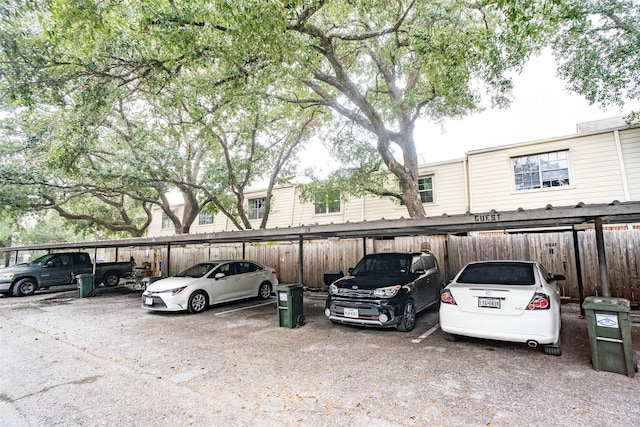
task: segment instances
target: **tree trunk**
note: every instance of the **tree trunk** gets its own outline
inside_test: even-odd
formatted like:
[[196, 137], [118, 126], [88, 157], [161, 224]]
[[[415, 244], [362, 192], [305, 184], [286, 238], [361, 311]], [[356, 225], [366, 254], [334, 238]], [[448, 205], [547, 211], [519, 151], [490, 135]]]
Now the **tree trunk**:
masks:
[[403, 161], [403, 165], [396, 164], [393, 159], [383, 155], [382, 157], [390, 171], [397, 177], [400, 183], [404, 203], [411, 218], [418, 218], [426, 216], [425, 210], [421, 200], [418, 183], [419, 177], [417, 154], [415, 143], [411, 134], [412, 130], [404, 134], [403, 141], [397, 145], [402, 149]]

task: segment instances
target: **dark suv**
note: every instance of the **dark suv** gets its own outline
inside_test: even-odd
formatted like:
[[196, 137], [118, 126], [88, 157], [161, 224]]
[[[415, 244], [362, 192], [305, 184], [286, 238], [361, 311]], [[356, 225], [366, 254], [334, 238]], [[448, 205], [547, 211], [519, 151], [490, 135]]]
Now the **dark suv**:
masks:
[[349, 270], [349, 275], [338, 279], [330, 285], [325, 307], [325, 314], [333, 322], [389, 328], [394, 327], [401, 331], [410, 331], [416, 326], [416, 313], [440, 302], [440, 291], [444, 288], [445, 284], [434, 255], [430, 253], [381, 253], [367, 255], [353, 268]]

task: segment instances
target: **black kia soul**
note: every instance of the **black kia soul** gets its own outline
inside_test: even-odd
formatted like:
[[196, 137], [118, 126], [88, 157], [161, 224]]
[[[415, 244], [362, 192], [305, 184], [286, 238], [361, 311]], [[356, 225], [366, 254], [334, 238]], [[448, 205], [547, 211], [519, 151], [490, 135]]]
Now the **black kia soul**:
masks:
[[349, 269], [349, 275], [338, 279], [330, 285], [325, 307], [325, 315], [333, 322], [375, 327], [396, 328], [401, 331], [411, 331], [415, 326], [417, 313], [440, 302], [440, 291], [444, 288], [445, 284], [434, 255], [429, 252], [422, 253], [383, 253], [366, 255], [355, 267]]

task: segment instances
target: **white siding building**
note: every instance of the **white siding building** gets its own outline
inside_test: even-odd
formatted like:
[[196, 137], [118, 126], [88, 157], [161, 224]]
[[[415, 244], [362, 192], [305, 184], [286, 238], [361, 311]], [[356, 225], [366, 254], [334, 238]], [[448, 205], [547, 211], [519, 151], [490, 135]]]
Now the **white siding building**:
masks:
[[[582, 132], [574, 135], [471, 151], [462, 159], [424, 165], [420, 167], [421, 190], [427, 216], [511, 210], [540, 208], [550, 204], [556, 206], [571, 206], [581, 202], [588, 204], [640, 200], [640, 128], [628, 128], [617, 121], [577, 125]], [[407, 217], [406, 207], [391, 199], [368, 196], [352, 199], [325, 201], [319, 205], [300, 202], [296, 185], [275, 188], [267, 228], [350, 222]], [[235, 230], [233, 224], [222, 214], [201, 216], [191, 227], [190, 233], [201, 233]], [[247, 208], [253, 215], [252, 226], [259, 227], [262, 217], [261, 206], [267, 191], [256, 190], [246, 194]], [[148, 236], [174, 235], [173, 226], [161, 210], [156, 208]], [[175, 212], [181, 217], [182, 205], [176, 203]], [[613, 124], [619, 127], [597, 130], [602, 124], [609, 126]], [[397, 180], [390, 177], [389, 186], [398, 186]]]

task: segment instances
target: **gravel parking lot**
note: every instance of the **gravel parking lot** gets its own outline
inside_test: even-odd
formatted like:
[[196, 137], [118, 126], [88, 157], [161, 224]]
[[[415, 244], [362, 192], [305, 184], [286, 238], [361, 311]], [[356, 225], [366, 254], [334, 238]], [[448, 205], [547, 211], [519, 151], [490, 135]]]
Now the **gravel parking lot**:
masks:
[[[0, 357], [4, 364], [0, 381], [0, 425], [13, 426], [113, 425], [148, 426], [348, 425], [355, 426], [522, 426], [577, 425], [620, 426], [640, 425], [640, 381], [621, 374], [595, 371], [591, 366], [587, 327], [576, 303], [563, 306], [563, 356], [553, 357], [525, 345], [468, 339], [453, 343], [445, 340], [438, 329], [437, 310], [421, 313], [416, 329], [409, 333], [333, 325], [323, 316], [324, 295], [305, 292], [304, 309], [307, 325], [292, 329], [279, 327], [275, 296], [266, 302], [254, 300], [219, 306], [198, 315], [149, 312], [140, 308], [140, 292], [121, 287], [97, 290], [95, 297], [79, 299], [75, 288], [43, 292], [27, 298], [0, 297]], [[640, 324], [633, 322], [632, 329], [634, 349], [640, 351]]]

